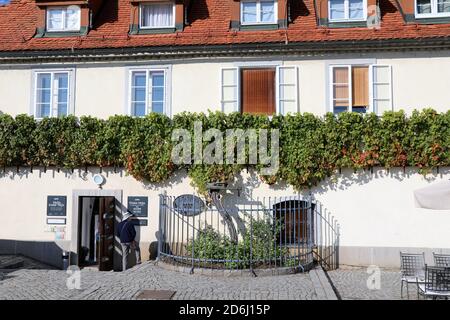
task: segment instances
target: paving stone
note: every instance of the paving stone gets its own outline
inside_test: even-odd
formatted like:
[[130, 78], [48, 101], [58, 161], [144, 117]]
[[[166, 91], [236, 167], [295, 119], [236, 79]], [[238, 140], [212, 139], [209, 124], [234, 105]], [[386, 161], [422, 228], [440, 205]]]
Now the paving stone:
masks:
[[[347, 300], [396, 300], [401, 299], [400, 293], [401, 275], [399, 270], [380, 269], [379, 280], [377, 275], [374, 275], [372, 271], [368, 274], [367, 268], [351, 267], [345, 267], [345, 266], [336, 270], [327, 272], [329, 276], [342, 299]], [[417, 299], [416, 288], [410, 284], [410, 299]], [[406, 290], [404, 290], [405, 294], [403, 299], [407, 299], [406, 294]], [[376, 283], [371, 282], [372, 279], [376, 280]]]
[[[250, 275], [239, 276], [221, 277], [195, 273], [191, 274], [165, 269], [149, 261], [123, 272], [104, 272], [81, 270], [80, 275], [81, 285], [80, 289], [68, 289], [67, 282], [69, 275], [65, 271], [45, 269], [26, 269], [14, 270], [0, 277], [0, 300], [9, 299], [54, 299], [81, 300], [92, 299], [96, 300], [135, 299], [142, 290], [164, 290], [175, 291], [174, 300], [187, 299], [201, 300], [236, 299], [297, 299], [323, 299], [328, 295], [322, 278], [314, 284], [311, 273], [254, 277]], [[349, 272], [338, 270], [329, 273], [331, 278], [335, 280], [344, 298], [354, 299], [395, 297], [396, 288], [399, 293], [399, 272], [382, 274], [382, 290], [377, 293], [366, 290], [363, 285], [368, 276], [363, 269]]]

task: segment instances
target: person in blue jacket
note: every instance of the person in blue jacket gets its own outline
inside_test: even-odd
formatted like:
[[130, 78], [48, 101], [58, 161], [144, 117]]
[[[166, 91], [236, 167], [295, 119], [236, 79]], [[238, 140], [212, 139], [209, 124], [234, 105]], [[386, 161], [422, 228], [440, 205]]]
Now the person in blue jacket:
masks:
[[126, 212], [123, 216], [122, 220], [119, 224], [117, 230], [117, 235], [120, 239], [121, 244], [122, 248], [122, 271], [125, 271], [127, 269], [128, 261], [128, 257], [132, 249], [135, 251], [137, 265], [141, 263], [141, 260], [139, 244], [136, 240], [136, 232], [134, 224], [132, 220], [134, 215], [130, 212]]

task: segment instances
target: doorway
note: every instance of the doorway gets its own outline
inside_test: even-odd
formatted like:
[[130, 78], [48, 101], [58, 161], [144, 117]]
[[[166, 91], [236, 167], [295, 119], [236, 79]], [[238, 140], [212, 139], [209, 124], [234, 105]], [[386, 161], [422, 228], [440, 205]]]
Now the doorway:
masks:
[[114, 225], [116, 201], [114, 197], [108, 196], [104, 197], [100, 196], [83, 196], [79, 197], [78, 228], [78, 242], [77, 246], [78, 264], [81, 268], [86, 267], [91, 267], [98, 268], [99, 271], [108, 271], [113, 270], [114, 264]]

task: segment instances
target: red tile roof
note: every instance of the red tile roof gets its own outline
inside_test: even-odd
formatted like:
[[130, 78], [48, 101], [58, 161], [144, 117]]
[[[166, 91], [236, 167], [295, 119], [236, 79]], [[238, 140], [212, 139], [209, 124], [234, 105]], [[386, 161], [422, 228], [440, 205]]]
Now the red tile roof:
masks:
[[10, 5], [0, 8], [0, 51], [9, 51], [106, 48], [168, 46], [201, 45], [239, 44], [248, 43], [284, 43], [287, 39], [291, 42], [311, 42], [349, 40], [417, 39], [440, 37], [450, 37], [450, 24], [422, 25], [406, 25], [401, 14], [396, 6], [395, 0], [380, 0], [382, 15], [381, 29], [355, 28], [341, 28], [333, 29], [317, 26], [313, 0], [302, 0], [292, 1], [291, 12], [294, 21], [289, 24], [288, 30], [254, 31], [231, 31], [229, 27], [231, 14], [231, 0], [194, 0], [187, 18], [191, 24], [185, 27], [184, 31], [172, 34], [146, 35], [128, 35], [130, 20], [130, 0], [108, 0], [94, 23], [94, 29], [89, 31], [88, 36], [59, 38], [34, 38], [37, 20], [37, 8], [34, 0], [12, 0]]

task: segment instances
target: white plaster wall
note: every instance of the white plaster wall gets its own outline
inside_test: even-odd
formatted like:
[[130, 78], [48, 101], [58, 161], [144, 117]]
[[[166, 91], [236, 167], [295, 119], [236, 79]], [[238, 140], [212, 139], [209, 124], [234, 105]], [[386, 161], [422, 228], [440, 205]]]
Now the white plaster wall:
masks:
[[101, 118], [107, 118], [114, 115], [121, 115], [125, 114], [126, 92], [126, 69], [120, 66], [116, 67], [109, 66], [93, 67], [82, 67], [76, 68], [75, 103], [75, 116], [89, 115]]
[[415, 109], [432, 108], [440, 112], [445, 112], [450, 110], [450, 58], [446, 57], [426, 57], [420, 56], [413, 58], [402, 58], [388, 59], [382, 58], [377, 60], [377, 64], [387, 64], [392, 66], [393, 88], [393, 102], [394, 110], [404, 109], [409, 115]]
[[[117, 114], [125, 114], [127, 109], [127, 68], [137, 66], [168, 65], [172, 67], [172, 76], [170, 81], [171, 101], [171, 114], [187, 111], [196, 112], [221, 110], [221, 90], [220, 86], [221, 68], [233, 66], [247, 62], [255, 63], [256, 60], [237, 59], [233, 61], [218, 58], [200, 61], [196, 60], [140, 63], [124, 63], [64, 65], [60, 67], [75, 67], [75, 104], [74, 108], [76, 116], [89, 115], [104, 118]], [[359, 55], [347, 55], [315, 57], [290, 57], [285, 60], [276, 58], [284, 65], [296, 65], [299, 69], [299, 106], [301, 112], [311, 112], [322, 116], [327, 110], [327, 74], [326, 67], [327, 61], [340, 61], [348, 63], [357, 59], [371, 59], [380, 64], [392, 65], [393, 75], [393, 100], [394, 110], [403, 109], [409, 113], [414, 109], [431, 107], [440, 112], [447, 112], [450, 108], [450, 52], [420, 53], [383, 53]], [[43, 65], [18, 66], [0, 67], [0, 111], [9, 114], [29, 113], [32, 93], [32, 70], [45, 68]], [[273, 61], [273, 57], [259, 60], [261, 61]], [[53, 70], [59, 66], [50, 66]]]
[[[450, 210], [437, 211], [415, 208], [413, 194], [414, 190], [431, 184], [435, 182], [450, 179], [450, 169], [441, 169], [441, 173], [422, 176], [413, 169], [408, 169], [405, 174], [400, 168], [387, 173], [382, 168], [371, 173], [362, 173], [354, 174], [350, 171], [345, 171], [334, 180], [326, 181], [312, 190], [313, 195], [339, 222], [341, 226], [340, 246], [375, 247], [450, 248]], [[0, 239], [54, 241], [54, 234], [46, 232], [46, 203], [47, 195], [67, 195], [67, 240], [71, 239], [72, 209], [72, 191], [76, 189], [97, 189], [90, 177], [99, 170], [91, 170], [87, 173], [82, 170], [75, 170], [74, 174], [62, 171], [34, 169], [31, 174], [27, 169], [17, 173], [13, 170], [0, 175], [0, 199], [2, 206], [0, 213], [1, 226], [0, 231]], [[123, 205], [126, 206], [127, 196], [149, 196], [149, 225], [140, 227], [140, 241], [156, 241], [155, 234], [158, 228], [159, 206], [158, 195], [164, 191], [175, 196], [195, 191], [184, 173], [180, 173], [164, 184], [146, 185], [127, 175], [122, 171], [114, 174], [110, 169], [103, 172], [107, 180], [103, 190], [123, 190]], [[240, 200], [232, 197], [227, 199], [241, 203], [258, 197], [291, 196], [296, 193], [292, 188], [281, 185], [271, 187], [259, 182], [256, 176], [243, 172], [243, 193]]]
[[221, 111], [221, 68], [227, 66], [232, 66], [232, 64], [220, 63], [206, 62], [204, 63], [178, 63], [173, 65], [172, 70], [172, 114], [180, 113], [185, 111], [190, 112], [196, 112]]
[[30, 70], [13, 68], [14, 69], [0, 69], [0, 112], [9, 114], [13, 116], [20, 114], [26, 114], [30, 113], [31, 101], [32, 72]]
[[299, 109], [301, 113], [307, 112], [319, 115], [323, 114], [327, 111], [326, 80], [327, 80], [325, 71], [326, 69], [324, 60], [314, 60], [306, 59], [301, 61], [297, 60], [288, 60], [283, 62], [283, 66], [297, 66], [298, 70], [298, 99]]

